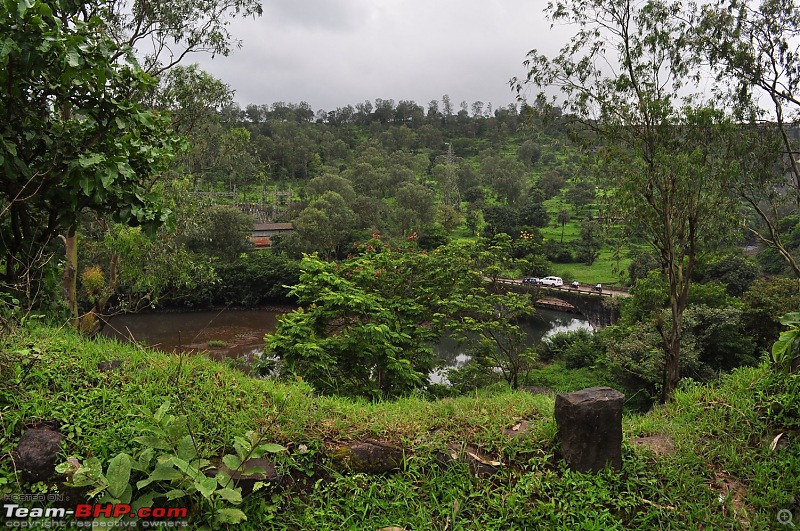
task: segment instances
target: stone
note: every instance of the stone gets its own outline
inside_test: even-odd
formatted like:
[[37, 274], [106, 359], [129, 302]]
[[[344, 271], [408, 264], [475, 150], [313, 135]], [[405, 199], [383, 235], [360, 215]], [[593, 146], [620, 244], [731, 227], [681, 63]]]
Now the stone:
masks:
[[570, 393], [560, 393], [556, 396], [555, 407], [555, 414], [562, 455], [571, 469], [583, 472], [591, 471], [596, 472], [608, 466], [614, 469], [620, 469], [622, 465], [621, 445], [622, 441], [622, 412], [625, 395], [609, 387], [594, 387]]
[[342, 468], [355, 472], [374, 474], [386, 473], [401, 469], [404, 455], [403, 449], [390, 443], [378, 441], [366, 441], [347, 446], [339, 447], [330, 452], [329, 457]]
[[[223, 464], [218, 468], [231, 476], [232, 482], [232, 486], [241, 487], [243, 496], [249, 494], [254, 490], [256, 483], [261, 482], [275, 485], [280, 483], [282, 479], [277, 472], [275, 465], [272, 461], [264, 458], [255, 458], [246, 460], [238, 470], [232, 470]], [[214, 477], [218, 469], [214, 468], [207, 472], [208, 477]]]
[[58, 430], [48, 426], [28, 428], [21, 437], [17, 448], [12, 455], [14, 461], [21, 474], [23, 480], [32, 483], [49, 480], [55, 473], [55, 466], [60, 450], [60, 446], [63, 436]]

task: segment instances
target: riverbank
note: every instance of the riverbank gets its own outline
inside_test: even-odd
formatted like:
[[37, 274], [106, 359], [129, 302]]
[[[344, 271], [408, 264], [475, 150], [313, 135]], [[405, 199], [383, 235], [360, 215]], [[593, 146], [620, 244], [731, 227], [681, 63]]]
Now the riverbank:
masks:
[[[393, 402], [375, 403], [317, 396], [303, 382], [284, 383], [252, 378], [203, 356], [166, 354], [109, 340], [88, 341], [67, 330], [37, 327], [22, 330], [4, 345], [0, 390], [3, 415], [2, 453], [10, 456], [27, 428], [49, 421], [63, 436], [61, 456], [96, 457], [105, 466], [120, 452], [138, 456], [143, 446], [135, 438], [152, 425], [144, 410], [156, 411], [168, 400], [173, 415], [187, 417], [198, 454], [212, 460], [234, 452], [234, 439], [254, 430], [262, 439], [285, 448], [271, 456], [281, 478], [235, 504], [249, 519], [237, 529], [465, 529], [603, 528], [760, 529], [773, 527], [779, 510], [797, 511], [795, 496], [800, 490], [800, 447], [791, 433], [776, 440], [777, 430], [767, 422], [762, 397], [768, 368], [740, 369], [713, 386], [683, 385], [673, 403], [642, 415], [630, 414], [624, 418], [623, 471], [580, 474], [567, 470], [559, 457], [551, 396], [494, 387], [465, 396], [432, 401], [411, 397]], [[342, 450], [370, 440], [402, 451], [390, 471], [375, 475], [341, 465]], [[2, 462], [0, 473], [0, 493], [57, 492], [57, 480], [34, 487], [23, 483], [8, 459]], [[194, 508], [193, 523], [208, 517], [201, 494], [176, 499]], [[477, 474], [469, 462], [445, 457], [474, 454], [493, 469], [491, 474]]]

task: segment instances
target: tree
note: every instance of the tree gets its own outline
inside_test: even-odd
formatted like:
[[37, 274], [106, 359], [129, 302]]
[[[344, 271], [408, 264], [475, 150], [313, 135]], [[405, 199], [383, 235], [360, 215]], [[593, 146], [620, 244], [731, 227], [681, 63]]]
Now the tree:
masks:
[[577, 213], [585, 212], [588, 206], [594, 202], [595, 198], [595, 187], [592, 183], [582, 180], [571, 185], [566, 192], [565, 196], [570, 203], [574, 206]]
[[[114, 220], [152, 230], [170, 217], [148, 185], [152, 176], [163, 172], [182, 144], [169, 131], [169, 120], [159, 113], [146, 110], [137, 101], [153, 82], [109, 36], [103, 19], [87, 15], [85, 6], [36, 0], [21, 3], [4, 2], [0, 14], [0, 99], [3, 105], [0, 114], [0, 163], [2, 170], [0, 193], [3, 202], [2, 247], [6, 263], [5, 278], [12, 289], [19, 289], [39, 275], [51, 238], [61, 232], [65, 241], [74, 240], [76, 224], [81, 213], [86, 210], [109, 216]], [[78, 314], [75, 290], [77, 275], [77, 248], [68, 246], [66, 286], [73, 316]]]
[[579, 256], [586, 264], [591, 266], [597, 258], [603, 242], [601, 235], [602, 228], [597, 221], [590, 217], [581, 222]]
[[521, 326], [523, 320], [530, 317], [535, 313], [530, 296], [505, 290], [499, 283], [500, 276], [515, 264], [511, 257], [511, 238], [504, 233], [495, 237], [484, 251], [477, 253], [476, 264], [483, 276], [491, 279], [488, 287], [480, 277], [471, 276], [472, 282], [460, 284], [462, 291], [448, 301], [446, 312], [452, 318], [447, 324], [448, 330], [458, 338], [466, 343], [471, 357], [470, 364], [477, 367], [480, 371], [491, 375], [499, 371], [507, 383], [514, 389], [519, 388], [520, 378], [531, 366], [535, 359], [535, 350], [527, 341], [527, 334]]
[[571, 220], [569, 210], [563, 209], [558, 212], [557, 216], [557, 220], [560, 225], [562, 229], [560, 242], [563, 243], [564, 234], [566, 222], [567, 223]]
[[432, 222], [435, 216], [434, 195], [432, 191], [423, 185], [415, 183], [404, 183], [396, 192], [397, 209], [396, 214], [400, 223], [401, 234], [405, 234], [414, 229], [422, 230], [422, 227]]
[[[610, 206], [640, 233], [646, 235], [658, 256], [669, 286], [670, 319], [661, 321], [658, 327], [664, 352], [662, 400], [669, 400], [680, 378], [680, 345], [682, 333], [682, 316], [686, 306], [691, 275], [700, 252], [721, 242], [733, 222], [730, 215], [737, 210], [727, 191], [733, 172], [727, 133], [732, 130], [729, 118], [716, 109], [694, 107], [688, 93], [700, 75], [697, 61], [688, 52], [688, 18], [679, 4], [666, 0], [649, 0], [641, 4], [630, 0], [569, 0], [549, 5], [548, 16], [555, 23], [574, 24], [580, 29], [553, 60], [533, 50], [527, 55], [528, 77], [511, 82], [519, 89], [528, 84], [543, 88], [557, 86], [562, 92], [561, 108], [587, 128], [586, 143], [596, 146], [597, 169], [604, 184], [614, 191]], [[542, 92], [537, 101], [546, 106], [547, 98]]]
[[238, 256], [252, 248], [251, 238], [253, 227], [253, 218], [235, 207], [226, 205], [216, 205], [206, 210], [201, 220], [192, 226], [191, 230], [185, 231], [180, 239], [190, 251], [206, 255], [225, 261], [234, 261]]
[[397, 251], [375, 238], [361, 247], [358, 256], [333, 264], [309, 255], [302, 260], [300, 282], [290, 290], [302, 308], [282, 317], [275, 332], [266, 337], [267, 349], [281, 358], [286, 364], [285, 374], [301, 376], [321, 393], [369, 397], [375, 399], [398, 397], [425, 387], [435, 363], [432, 344], [440, 335], [438, 321], [443, 314], [444, 301], [449, 299], [458, 284], [477, 275], [467, 259], [451, 252], [423, 253], [415, 250]]
[[356, 225], [357, 221], [354, 213], [339, 194], [333, 191], [328, 191], [313, 201], [293, 220], [294, 230], [291, 238], [298, 243], [303, 252], [321, 252], [325, 258], [335, 257], [342, 242], [345, 238]]
[[[750, 0], [735, 0], [715, 5], [701, 5], [697, 36], [698, 46], [713, 68], [724, 101], [733, 106], [738, 116], [749, 124], [740, 138], [741, 162], [749, 177], [737, 183], [736, 189], [740, 196], [754, 210], [763, 227], [748, 224], [749, 231], [768, 245], [772, 246], [787, 263], [800, 284], [800, 264], [787, 247], [779, 227], [780, 217], [788, 211], [796, 211], [800, 206], [800, 152], [797, 145], [797, 113], [800, 109], [800, 100], [796, 91], [800, 78], [797, 62], [800, 51], [797, 35], [800, 30], [800, 8], [794, 1], [764, 0], [757, 3]], [[766, 105], [762, 104], [761, 96], [766, 96]], [[775, 154], [779, 152], [783, 155], [780, 159]]]

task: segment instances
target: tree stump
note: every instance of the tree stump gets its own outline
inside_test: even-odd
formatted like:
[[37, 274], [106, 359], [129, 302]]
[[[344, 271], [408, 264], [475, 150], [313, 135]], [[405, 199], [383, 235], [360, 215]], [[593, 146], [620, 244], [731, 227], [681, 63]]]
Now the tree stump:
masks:
[[561, 447], [561, 453], [571, 469], [583, 472], [589, 471], [596, 472], [608, 465], [614, 469], [620, 469], [622, 465], [621, 447], [622, 439], [622, 414], [624, 395], [618, 391], [608, 387], [594, 387], [570, 393], [560, 393], [556, 396], [555, 407], [555, 415]]

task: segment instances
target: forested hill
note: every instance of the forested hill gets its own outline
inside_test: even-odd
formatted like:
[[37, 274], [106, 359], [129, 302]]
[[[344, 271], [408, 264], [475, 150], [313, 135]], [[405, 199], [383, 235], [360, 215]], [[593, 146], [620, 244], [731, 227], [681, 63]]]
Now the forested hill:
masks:
[[239, 201], [276, 202], [275, 191], [291, 191], [291, 209], [287, 203], [270, 221], [293, 221], [302, 248], [334, 255], [353, 230], [403, 236], [414, 232], [421, 237], [442, 237], [463, 226], [473, 234], [480, 231], [504, 232], [545, 225], [548, 220], [541, 203], [565, 189], [578, 209], [592, 202], [594, 188], [580, 171], [578, 154], [570, 148], [563, 121], [558, 117], [545, 118], [526, 104], [495, 109], [480, 102], [462, 103], [456, 112], [446, 95], [441, 102], [434, 100], [424, 107], [413, 102], [378, 99], [330, 111], [314, 112], [308, 104], [247, 105], [244, 110], [236, 106], [226, 107], [195, 134], [189, 167], [197, 191], [234, 192]]

